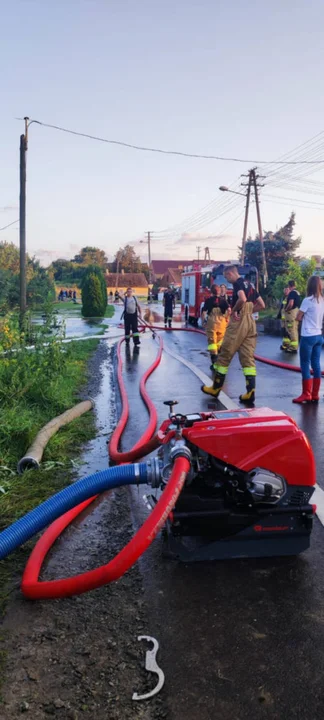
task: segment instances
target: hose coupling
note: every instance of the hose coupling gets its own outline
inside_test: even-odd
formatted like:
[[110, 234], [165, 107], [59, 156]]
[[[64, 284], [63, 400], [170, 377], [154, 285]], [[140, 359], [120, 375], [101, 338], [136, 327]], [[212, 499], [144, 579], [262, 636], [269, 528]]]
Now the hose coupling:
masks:
[[160, 487], [162, 479], [162, 475], [163, 463], [158, 457], [153, 457], [155, 458], [150, 459], [146, 462], [147, 472], [147, 483], [151, 485], [154, 489]]
[[172, 461], [173, 463], [177, 457], [183, 457], [187, 459], [190, 463], [191, 465], [192, 458], [192, 454], [189, 448], [184, 442], [183, 440], [181, 441], [176, 442], [170, 453], [170, 457]]

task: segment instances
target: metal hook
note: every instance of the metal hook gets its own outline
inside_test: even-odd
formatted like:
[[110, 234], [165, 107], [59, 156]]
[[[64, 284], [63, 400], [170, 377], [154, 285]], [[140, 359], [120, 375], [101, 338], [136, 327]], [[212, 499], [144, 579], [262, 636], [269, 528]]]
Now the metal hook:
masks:
[[145, 668], [148, 672], [152, 672], [158, 675], [159, 680], [155, 688], [151, 691], [147, 693], [142, 695], [138, 695], [138, 693], [134, 693], [131, 700], [145, 700], [150, 698], [157, 694], [161, 690], [163, 686], [165, 681], [165, 677], [163, 671], [158, 665], [156, 661], [156, 655], [159, 648], [159, 644], [157, 640], [150, 636], [138, 636], [138, 641], [145, 640], [153, 643], [153, 648], [146, 652], [145, 664]]

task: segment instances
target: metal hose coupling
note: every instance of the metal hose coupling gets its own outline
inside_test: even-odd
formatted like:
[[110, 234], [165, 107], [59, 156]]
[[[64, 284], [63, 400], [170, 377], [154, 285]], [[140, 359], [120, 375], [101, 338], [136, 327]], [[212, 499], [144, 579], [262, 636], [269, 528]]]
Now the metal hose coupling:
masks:
[[153, 457], [155, 458], [150, 459], [146, 462], [147, 472], [147, 484], [151, 485], [152, 487], [156, 488], [160, 487], [162, 479], [163, 462], [157, 457]]
[[170, 457], [173, 463], [177, 457], [183, 457], [187, 459], [190, 463], [191, 465], [192, 458], [192, 454], [188, 446], [186, 445], [184, 440], [183, 439], [175, 442], [175, 444], [170, 453]]

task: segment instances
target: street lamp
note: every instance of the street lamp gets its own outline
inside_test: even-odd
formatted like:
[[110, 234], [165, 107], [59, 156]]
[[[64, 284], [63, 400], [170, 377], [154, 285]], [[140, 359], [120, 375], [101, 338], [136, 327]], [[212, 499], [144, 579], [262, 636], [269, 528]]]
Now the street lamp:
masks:
[[220, 185], [219, 190], [225, 192], [229, 192], [233, 194], [242, 195], [240, 196], [246, 197], [246, 194], [231, 190], [226, 186], [221, 186]]

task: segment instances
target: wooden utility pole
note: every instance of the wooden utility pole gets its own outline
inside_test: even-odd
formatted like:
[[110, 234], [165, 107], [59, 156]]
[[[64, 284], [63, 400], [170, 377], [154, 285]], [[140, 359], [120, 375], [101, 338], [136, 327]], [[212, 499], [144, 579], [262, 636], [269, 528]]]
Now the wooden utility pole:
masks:
[[151, 285], [151, 233], [149, 230], [147, 233], [148, 252], [149, 273], [149, 285]]
[[247, 186], [246, 198], [245, 213], [242, 244], [241, 261], [242, 266], [244, 265], [245, 259], [245, 251], [247, 235], [248, 221], [249, 214], [250, 196], [251, 191], [250, 172], [249, 175], [249, 180]]
[[254, 188], [256, 207], [258, 230], [261, 246], [263, 286], [266, 287], [268, 279], [266, 261], [261, 220], [260, 207], [259, 203], [258, 190], [263, 185], [259, 185], [257, 181], [261, 176], [256, 175], [256, 168], [252, 168], [249, 172], [247, 176], [249, 182], [241, 184], [245, 187], [247, 187], [246, 198], [245, 214], [243, 234], [242, 245], [241, 263], [244, 265], [248, 223], [250, 200], [252, 186]]
[[29, 118], [25, 116], [25, 133], [20, 136], [20, 184], [19, 207], [19, 234], [20, 256], [20, 329], [23, 330], [27, 304], [26, 279], [26, 157], [28, 142], [28, 122]]
[[251, 171], [255, 194], [256, 209], [259, 235], [261, 246], [262, 257], [263, 277], [263, 284], [266, 288], [268, 279], [266, 261], [264, 245], [263, 238], [263, 233], [262, 229], [260, 209], [258, 193], [258, 188], [257, 179], [261, 176], [256, 176], [255, 169], [251, 170]]

